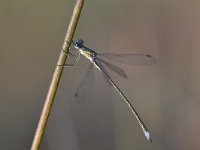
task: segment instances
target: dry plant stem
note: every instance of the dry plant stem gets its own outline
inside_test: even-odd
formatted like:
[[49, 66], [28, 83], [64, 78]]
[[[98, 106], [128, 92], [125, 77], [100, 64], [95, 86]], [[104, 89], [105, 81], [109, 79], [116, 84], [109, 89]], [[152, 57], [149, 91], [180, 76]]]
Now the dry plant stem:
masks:
[[[53, 76], [45, 102], [43, 108], [40, 118], [35, 134], [34, 138], [32, 143], [31, 150], [38, 150], [41, 142], [42, 138], [47, 122], [50, 111], [52, 107], [53, 102], [57, 89], [61, 76], [63, 70], [63, 66], [65, 63], [69, 49], [70, 43], [73, 37], [77, 23], [79, 18], [84, 1], [85, 0], [77, 0], [75, 5], [73, 13], [71, 19], [64, 41], [57, 64], [58, 64], [55, 69]], [[63, 52], [64, 50], [64, 54]]]

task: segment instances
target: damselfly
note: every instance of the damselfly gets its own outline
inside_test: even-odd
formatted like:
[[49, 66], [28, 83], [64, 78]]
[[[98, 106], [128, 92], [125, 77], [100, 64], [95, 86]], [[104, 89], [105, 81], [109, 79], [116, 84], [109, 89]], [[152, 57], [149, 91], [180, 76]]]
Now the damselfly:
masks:
[[[101, 71], [107, 80], [113, 87], [118, 93], [121, 97], [126, 103], [137, 120], [144, 134], [149, 141], [151, 141], [151, 138], [150, 133], [146, 126], [143, 122], [136, 110], [131, 103], [120, 89], [115, 83], [109, 75], [102, 64], [104, 64], [109, 68], [123, 77], [127, 77], [124, 71], [120, 68], [112, 64], [111, 64], [100, 58], [101, 57], [109, 58], [110, 59], [117, 62], [127, 64], [141, 64], [139, 65], [151, 64], [155, 63], [155, 58], [148, 54], [122, 54], [102, 53], [97, 53], [93, 50], [89, 48], [84, 45], [84, 41], [81, 39], [74, 43], [73, 43], [75, 51], [76, 49], [78, 53], [79, 54], [75, 64], [74, 64], [75, 66], [78, 62], [80, 57], [80, 55], [82, 55], [86, 58], [100, 71]], [[79, 95], [78, 94], [78, 92], [77, 92], [75, 96]], [[85, 75], [88, 76], [89, 72]], [[77, 90], [80, 91], [81, 85], [80, 88]]]

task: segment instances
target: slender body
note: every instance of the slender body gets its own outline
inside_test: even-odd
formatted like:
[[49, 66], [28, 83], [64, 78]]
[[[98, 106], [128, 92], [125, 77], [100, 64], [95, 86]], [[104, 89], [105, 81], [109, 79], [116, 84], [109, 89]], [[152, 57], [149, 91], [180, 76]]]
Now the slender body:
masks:
[[106, 71], [103, 66], [100, 60], [97, 56], [97, 53], [91, 49], [83, 45], [83, 40], [79, 40], [79, 41], [75, 43], [75, 47], [80, 53], [82, 55], [88, 59], [95, 67], [96, 68], [100, 71], [105, 75], [105, 77], [108, 81], [114, 88], [126, 103], [136, 118], [142, 129], [144, 134], [149, 141], [151, 141], [150, 133], [145, 125], [131, 103], [130, 102], [120, 89], [111, 78]]

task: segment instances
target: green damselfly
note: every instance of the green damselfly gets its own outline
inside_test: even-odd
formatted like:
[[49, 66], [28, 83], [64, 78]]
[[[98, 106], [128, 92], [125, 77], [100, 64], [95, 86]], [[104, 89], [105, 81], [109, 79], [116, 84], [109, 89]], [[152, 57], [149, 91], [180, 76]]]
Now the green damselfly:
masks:
[[[147, 139], [147, 140], [152, 141], [151, 138], [150, 133], [146, 126], [140, 117], [136, 110], [128, 99], [121, 90], [112, 79], [108, 74], [103, 65], [104, 64], [109, 68], [121, 76], [125, 78], [127, 77], [126, 73], [120, 68], [112, 64], [111, 64], [100, 58], [101, 57], [107, 58], [114, 61], [125, 64], [140, 65], [151, 64], [155, 63], [155, 58], [152, 56], [148, 54], [122, 54], [102, 53], [97, 53], [93, 50], [89, 48], [84, 45], [84, 41], [81, 39], [76, 42], [77, 43], [72, 42], [73, 44], [74, 49], [78, 52], [78, 56], [75, 65], [77, 64], [79, 60], [81, 55], [88, 59], [92, 64], [85, 76], [78, 89], [75, 95], [76, 98], [78, 96], [80, 91], [84, 88], [84, 83], [87, 83], [86, 79], [88, 79], [88, 77], [93, 76], [91, 72], [93, 67], [91, 66], [93, 66], [100, 71], [101, 71], [107, 80], [113, 87], [121, 97], [126, 103], [137, 120], [143, 132]], [[73, 66], [71, 65], [66, 65], [69, 66]]]

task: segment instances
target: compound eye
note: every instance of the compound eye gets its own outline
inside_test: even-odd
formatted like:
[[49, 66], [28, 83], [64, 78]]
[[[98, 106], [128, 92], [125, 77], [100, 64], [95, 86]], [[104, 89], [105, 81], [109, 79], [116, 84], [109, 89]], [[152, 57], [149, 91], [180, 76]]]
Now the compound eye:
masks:
[[75, 45], [80, 48], [84, 47], [83, 46], [84, 41], [81, 39], [79, 39], [76, 43]]

